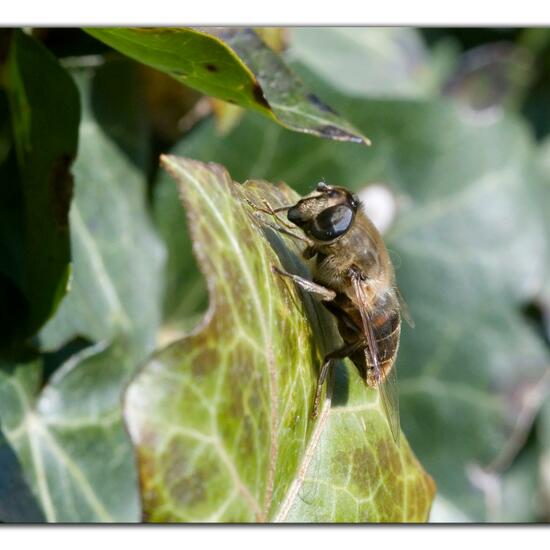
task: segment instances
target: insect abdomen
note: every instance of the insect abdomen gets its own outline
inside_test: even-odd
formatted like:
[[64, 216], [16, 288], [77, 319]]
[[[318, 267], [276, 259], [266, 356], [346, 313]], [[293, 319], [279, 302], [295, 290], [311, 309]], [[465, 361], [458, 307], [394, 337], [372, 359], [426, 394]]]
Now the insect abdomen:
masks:
[[[383, 381], [394, 365], [398, 350], [400, 338], [401, 322], [399, 310], [395, 307], [387, 307], [377, 309], [371, 314], [374, 336], [377, 348], [377, 357]], [[374, 364], [370, 353], [365, 353], [364, 347], [351, 354], [350, 358], [357, 367], [369, 386], [376, 386], [378, 382], [375, 377], [374, 372]]]
[[[401, 323], [399, 311], [395, 308], [391, 308], [380, 312], [379, 314], [374, 314], [372, 318], [374, 334], [378, 349], [378, 361], [381, 367], [384, 368], [384, 364], [395, 360], [399, 344], [400, 336]], [[373, 367], [372, 366], [369, 359], [369, 367]]]

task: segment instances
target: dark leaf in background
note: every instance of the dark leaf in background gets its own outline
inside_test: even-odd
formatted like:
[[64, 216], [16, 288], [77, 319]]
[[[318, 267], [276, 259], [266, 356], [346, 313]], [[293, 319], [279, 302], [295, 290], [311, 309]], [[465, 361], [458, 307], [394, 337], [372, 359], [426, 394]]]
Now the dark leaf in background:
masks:
[[196, 253], [210, 289], [210, 310], [199, 330], [156, 354], [128, 387], [125, 402], [125, 417], [138, 457], [145, 518], [150, 521], [206, 521], [229, 522], [275, 521], [313, 522], [426, 521], [435, 489], [432, 481], [421, 468], [405, 440], [396, 447], [375, 390], [367, 390], [354, 369], [340, 368], [333, 408], [327, 399], [315, 423], [310, 419], [317, 374], [323, 354], [337, 346], [332, 318], [309, 296], [301, 297], [296, 289], [270, 271], [273, 264], [304, 273], [296, 243], [287, 242], [256, 219], [245, 199], [260, 205], [263, 198], [274, 206], [295, 201], [298, 196], [288, 188], [257, 181], [236, 185], [221, 166], [174, 157], [164, 157], [164, 165], [175, 179], [188, 213]]
[[105, 44], [95, 39], [80, 28], [56, 27], [58, 28], [34, 27], [31, 32], [33, 37], [40, 41], [44, 45], [57, 57], [61, 59], [66, 58], [73, 58], [91, 56], [108, 55], [111, 49]]
[[9, 523], [39, 523], [44, 521], [44, 516], [36, 500], [26, 482], [16, 455], [6, 440], [2, 432], [0, 430], [0, 469], [2, 473], [0, 476], [0, 522]]
[[509, 42], [499, 42], [479, 46], [466, 52], [459, 58], [457, 66], [443, 85], [443, 93], [454, 98], [461, 104], [477, 113], [494, 113], [495, 109], [516, 106], [532, 79], [533, 58], [528, 50]]
[[[79, 100], [76, 88], [70, 77], [51, 54], [34, 40], [20, 31], [13, 31], [4, 67], [4, 83], [9, 103], [15, 149], [17, 153], [18, 169], [17, 174], [10, 168], [5, 184], [13, 190], [3, 189], [2, 193], [9, 192], [11, 200], [9, 206], [14, 208], [10, 214], [12, 225], [7, 239], [16, 238], [17, 257], [6, 275], [26, 300], [27, 314], [21, 326], [12, 328], [7, 335], [30, 336], [52, 315], [65, 292], [69, 273], [69, 243], [68, 216], [73, 184], [70, 168], [76, 153], [79, 118]], [[21, 186], [22, 192], [14, 190], [15, 185]], [[4, 339], [7, 333], [3, 330], [0, 339]], [[10, 303], [11, 307], [16, 308], [18, 304]]]
[[369, 143], [367, 139], [315, 95], [307, 90], [303, 84], [285, 64], [279, 56], [266, 46], [253, 30], [223, 28], [202, 30], [186, 28], [89, 28], [87, 32], [128, 56], [169, 74], [181, 82], [206, 94], [259, 112], [293, 130], [335, 140]]
[[[160, 72], [146, 65], [139, 64], [139, 89], [144, 91], [147, 109], [146, 114], [151, 123], [152, 130], [159, 139], [157, 149], [161, 151], [179, 138], [188, 127], [192, 127], [198, 116], [194, 116], [198, 109], [197, 104], [202, 95], [193, 89], [182, 85], [168, 74]], [[222, 101], [223, 105], [230, 105]]]
[[12, 140], [9, 107], [8, 100], [3, 90], [0, 89], [0, 166], [5, 162], [12, 147]]
[[[141, 106], [132, 84], [139, 82], [135, 64], [125, 60], [108, 63], [96, 71], [82, 69], [75, 73], [83, 99], [83, 117], [79, 153], [74, 168], [76, 182], [74, 199], [70, 214], [74, 275], [70, 291], [56, 315], [39, 334], [43, 349], [56, 349], [77, 335], [96, 341], [123, 335], [131, 340], [135, 360], [139, 361], [155, 347], [157, 328], [160, 322], [161, 270], [165, 253], [153, 230], [146, 209], [146, 174], [148, 155], [148, 131], [141, 116]], [[114, 111], [108, 110], [109, 105], [117, 107]]]
[[29, 303], [22, 290], [24, 275], [24, 203], [23, 194], [20, 184], [16, 155], [14, 149], [8, 147], [5, 158], [0, 164], [0, 295], [0, 302], [2, 306], [0, 310], [0, 347], [21, 337], [28, 319]]

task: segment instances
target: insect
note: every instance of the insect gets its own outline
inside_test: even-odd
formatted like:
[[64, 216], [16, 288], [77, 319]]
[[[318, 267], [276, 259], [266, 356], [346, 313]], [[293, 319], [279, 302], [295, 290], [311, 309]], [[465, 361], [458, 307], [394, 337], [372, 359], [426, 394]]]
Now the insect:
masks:
[[[268, 205], [264, 208], [254, 207], [275, 217], [279, 223], [270, 227], [307, 243], [303, 252], [304, 259], [313, 260], [312, 280], [275, 268], [277, 274], [289, 278], [306, 291], [316, 295], [336, 318], [343, 345], [325, 356], [319, 375], [312, 415], [317, 415], [322, 386], [332, 365], [336, 360], [348, 357], [355, 365], [366, 384], [379, 390], [384, 411], [394, 439], [399, 444], [400, 426], [396, 371], [395, 364], [400, 340], [401, 314], [412, 324], [395, 282], [394, 270], [386, 247], [378, 231], [363, 211], [358, 198], [343, 187], [332, 186], [322, 182], [317, 185], [315, 190], [294, 204], [273, 209]], [[288, 224], [277, 215], [283, 211], [287, 212]], [[302, 233], [295, 233], [297, 227]]]

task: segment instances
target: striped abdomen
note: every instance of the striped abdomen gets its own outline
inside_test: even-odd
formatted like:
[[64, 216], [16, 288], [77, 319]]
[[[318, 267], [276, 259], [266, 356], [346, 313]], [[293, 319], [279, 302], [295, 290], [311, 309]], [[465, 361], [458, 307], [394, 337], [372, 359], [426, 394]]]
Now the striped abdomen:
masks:
[[[375, 306], [370, 314], [377, 351], [377, 357], [383, 381], [392, 368], [396, 359], [400, 338], [401, 322], [397, 298], [392, 293], [388, 295]], [[354, 342], [361, 343], [361, 347], [353, 352], [349, 356], [369, 386], [377, 386], [374, 374], [374, 363], [370, 353], [365, 354], [365, 348], [368, 348], [363, 330], [360, 312], [357, 307], [347, 296], [338, 295], [334, 302], [324, 303], [328, 309], [337, 316], [340, 334], [345, 342], [350, 344]]]

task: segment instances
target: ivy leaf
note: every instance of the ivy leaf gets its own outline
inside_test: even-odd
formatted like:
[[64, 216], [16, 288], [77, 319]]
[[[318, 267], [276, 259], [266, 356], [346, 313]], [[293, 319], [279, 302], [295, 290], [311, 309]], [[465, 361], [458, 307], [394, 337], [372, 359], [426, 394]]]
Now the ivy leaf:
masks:
[[[14, 191], [9, 191], [10, 227], [6, 229], [6, 246], [15, 251], [4, 271], [11, 285], [5, 294], [11, 295], [8, 303], [12, 304], [14, 289], [22, 297], [12, 308], [20, 318], [21, 326], [13, 327], [13, 321], [1, 330], [0, 340], [30, 336], [53, 314], [66, 290], [69, 273], [70, 250], [69, 245], [68, 214], [72, 193], [71, 163], [76, 154], [79, 118], [79, 101], [77, 89], [70, 77], [49, 52], [32, 38], [17, 30], [12, 34], [3, 71], [6, 93], [9, 103], [17, 168], [8, 170], [6, 185]], [[9, 145], [4, 140], [3, 153], [6, 158]]]
[[[547, 212], [550, 208], [550, 138], [546, 138], [542, 143], [539, 149], [538, 158], [541, 173], [543, 180], [545, 193], [543, 195], [543, 207]], [[544, 321], [547, 339], [550, 339], [550, 253], [546, 255], [545, 274], [540, 300], [544, 315]], [[550, 220], [548, 216], [545, 219], [545, 233], [547, 241], [550, 241]]]
[[259, 181], [235, 184], [223, 167], [171, 156], [163, 158], [163, 165], [175, 177], [188, 214], [195, 251], [209, 286], [211, 305], [204, 322], [192, 334], [157, 353], [131, 383], [125, 398], [125, 418], [138, 458], [145, 519], [152, 521], [208, 521], [231, 522], [272, 521], [425, 521], [428, 515], [435, 487], [404, 440], [399, 448], [394, 443], [375, 390], [367, 390], [352, 367], [341, 365], [337, 371], [334, 393], [331, 388], [316, 422], [311, 421], [311, 406], [322, 354], [336, 345], [334, 322], [324, 308], [270, 271], [273, 264], [304, 274], [305, 266], [299, 259], [299, 249], [258, 220], [246, 200], [259, 204], [265, 198], [273, 207], [299, 198], [290, 188]]
[[547, 398], [542, 408], [537, 433], [539, 441], [539, 454], [538, 458], [539, 462], [537, 470], [539, 475], [539, 479], [537, 479], [538, 489], [538, 497], [542, 504], [542, 513], [544, 522], [550, 520], [550, 399]]
[[[39, 333], [41, 350], [58, 352], [3, 363], [0, 374], [0, 416], [5, 434], [20, 463], [27, 482], [36, 496], [47, 521], [69, 522], [138, 521], [139, 503], [136, 474], [130, 441], [122, 425], [121, 408], [122, 391], [139, 362], [154, 348], [160, 316], [161, 274], [164, 252], [147, 215], [145, 197], [148, 129], [141, 123], [139, 97], [127, 85], [136, 82], [136, 65], [128, 60], [118, 60], [94, 69], [75, 69], [73, 75], [81, 92], [83, 112], [78, 157], [75, 163], [75, 195], [70, 211], [73, 276], [71, 288], [55, 315]], [[78, 336], [96, 344], [75, 354], [71, 352], [60, 366], [57, 358], [51, 366], [51, 358], [70, 352], [70, 342]], [[19, 494], [14, 487], [10, 499], [17, 498]], [[0, 472], [0, 485], [6, 479]]]
[[[126, 59], [107, 63], [95, 71], [87, 69], [75, 70], [74, 75], [82, 95], [83, 113], [78, 157], [74, 167], [75, 179], [75, 195], [70, 214], [74, 274], [70, 291], [56, 314], [39, 334], [42, 349], [55, 350], [78, 335], [95, 342], [123, 336], [130, 340], [135, 360], [139, 361], [155, 347], [157, 330], [160, 320], [161, 271], [164, 259], [164, 250], [152, 227], [146, 208], [146, 166], [148, 134], [140, 115], [139, 96], [128, 91], [138, 82], [135, 64]], [[115, 111], [116, 119], [109, 118]]]
[[329, 139], [369, 144], [369, 140], [318, 98], [315, 94], [309, 92], [301, 81], [287, 66], [277, 54], [267, 47], [253, 30], [224, 28], [218, 29], [161, 28], [96, 28], [87, 30], [91, 35], [133, 58], [169, 74], [181, 82], [206, 94], [261, 113], [289, 129]]
[[[119, 342], [111, 345], [101, 343], [85, 349], [64, 362], [43, 387], [43, 359], [39, 357], [21, 357], [16, 361], [0, 363], [0, 415], [3, 433], [19, 459], [27, 481], [40, 504], [46, 520], [50, 522], [120, 522], [137, 521], [139, 508], [136, 474], [133, 464], [131, 447], [124, 429], [120, 412], [120, 393], [134, 369], [134, 364], [125, 345]], [[16, 492], [11, 498], [20, 498], [20, 493]]]
[[0, 522], [9, 523], [39, 523], [44, 521], [44, 517], [40, 508], [36, 500], [28, 486], [24, 478], [23, 472], [16, 455], [5, 438], [4, 434], [0, 430], [0, 468], [2, 472], [0, 476]]

